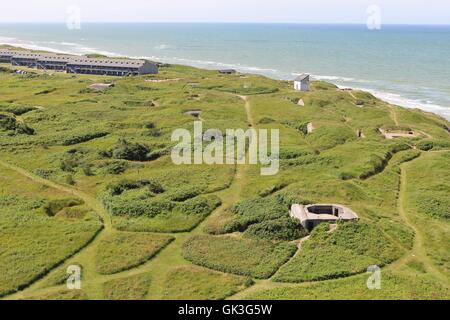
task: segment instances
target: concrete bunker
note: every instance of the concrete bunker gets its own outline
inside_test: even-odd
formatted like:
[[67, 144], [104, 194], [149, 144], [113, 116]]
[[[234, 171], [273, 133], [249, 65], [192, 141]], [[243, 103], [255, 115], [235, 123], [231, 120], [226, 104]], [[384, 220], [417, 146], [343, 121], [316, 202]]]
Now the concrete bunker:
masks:
[[293, 204], [290, 211], [290, 216], [300, 221], [300, 222], [305, 229], [310, 230], [314, 229], [318, 225], [324, 222], [328, 222], [335, 223], [339, 221], [355, 221], [359, 219], [358, 215], [350, 209], [342, 205], [336, 204], [314, 204], [305, 206], [298, 204]]

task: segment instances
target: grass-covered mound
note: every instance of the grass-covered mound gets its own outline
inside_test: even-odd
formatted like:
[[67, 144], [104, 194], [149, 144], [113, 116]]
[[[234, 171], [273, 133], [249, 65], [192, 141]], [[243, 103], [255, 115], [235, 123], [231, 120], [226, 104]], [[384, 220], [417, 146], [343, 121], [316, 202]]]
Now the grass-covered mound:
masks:
[[148, 292], [151, 283], [151, 279], [150, 274], [145, 273], [135, 275], [111, 280], [104, 283], [103, 287], [104, 299], [111, 300], [144, 300]]
[[50, 217], [42, 213], [42, 207], [46, 201], [42, 199], [0, 195], [0, 209], [2, 213], [0, 217], [0, 241], [2, 245], [2, 253], [0, 257], [0, 296], [16, 291], [41, 278], [65, 259], [72, 255], [92, 240], [101, 228], [101, 224], [96, 217], [90, 217], [82, 220], [72, 221]]
[[57, 301], [62, 300], [88, 300], [88, 296], [86, 294], [83, 290], [75, 290], [61, 289], [57, 289], [49, 292], [37, 293], [39, 294], [32, 295], [25, 297], [25, 300], [44, 300], [46, 301], [53, 300]]
[[201, 195], [202, 190], [195, 186], [189, 185], [183, 185], [171, 188], [164, 187], [158, 180], [122, 180], [117, 183], [109, 185], [102, 196], [102, 200], [108, 210], [113, 216], [114, 223], [118, 229], [130, 231], [173, 232], [189, 231], [197, 225], [216, 208], [221, 204], [220, 199], [214, 195]]
[[190, 238], [183, 246], [183, 256], [188, 260], [198, 265], [224, 272], [253, 277], [261, 279], [268, 278], [284, 263], [294, 254], [297, 248], [294, 244], [285, 242], [275, 243], [270, 241], [262, 240], [241, 239], [229, 236], [214, 236], [203, 235]]
[[0, 133], [5, 132], [9, 135], [20, 134], [33, 135], [35, 132], [35, 130], [28, 126], [23, 122], [18, 120], [12, 115], [1, 113], [0, 114]]
[[274, 278], [275, 281], [288, 282], [298, 282], [318, 280], [324, 280], [348, 276], [354, 274], [365, 272], [370, 265], [375, 265], [382, 266], [395, 260], [402, 254], [402, 250], [384, 235], [382, 231], [370, 225], [362, 223], [345, 223], [339, 225], [338, 229], [330, 234], [328, 224], [320, 225], [314, 229], [309, 240], [304, 242], [299, 253], [287, 264], [281, 268]]
[[231, 208], [231, 212], [234, 214], [233, 219], [226, 224], [223, 229], [223, 233], [240, 232], [244, 232], [245, 237], [260, 239], [286, 241], [295, 240], [306, 236], [307, 232], [296, 219], [292, 219], [289, 215], [289, 208], [292, 203], [297, 203], [300, 199], [295, 199], [284, 193], [279, 195], [262, 198], [251, 198], [240, 202]]
[[377, 290], [371, 290], [367, 288], [367, 282], [369, 275], [360, 275], [348, 278], [311, 284], [300, 285], [296, 287], [282, 287], [255, 292], [243, 296], [242, 298], [248, 300], [442, 300], [449, 299], [450, 295], [450, 291], [444, 286], [433, 278], [428, 275], [402, 271], [402, 272], [382, 271], [381, 285], [381, 289]]
[[402, 168], [406, 184], [405, 205], [406, 212], [416, 224], [420, 231], [425, 242], [424, 249], [435, 265], [439, 269], [448, 277], [450, 276], [450, 222], [449, 218], [450, 206], [449, 200], [450, 188], [450, 177], [448, 167], [450, 160], [450, 152], [432, 152], [434, 153], [425, 154], [415, 161], [405, 164]]
[[[447, 165], [450, 161], [450, 153], [443, 153], [440, 158], [431, 159], [426, 164], [423, 162], [416, 165], [413, 171], [411, 171], [409, 184], [410, 196], [414, 205], [422, 212], [433, 218], [438, 218], [446, 220], [450, 220], [450, 186], [448, 166]], [[425, 166], [430, 166], [433, 171], [433, 177], [428, 176]]]
[[61, 285], [65, 285], [71, 274], [67, 272], [69, 267], [72, 266], [77, 266], [80, 268], [81, 272], [81, 280], [83, 281], [84, 272], [83, 271], [83, 265], [75, 261], [70, 261], [70, 258], [69, 261], [63, 264], [54, 270], [47, 276], [44, 278], [39, 287], [45, 288], [48, 287], [52, 287]]
[[206, 269], [193, 266], [185, 266], [183, 267], [178, 267], [169, 272], [165, 281], [162, 298], [169, 300], [220, 300], [232, 295], [244, 289], [253, 283], [250, 279], [246, 277], [222, 273]]
[[152, 234], [134, 233], [120, 232], [109, 235], [102, 239], [97, 248], [96, 255], [96, 267], [98, 272], [102, 274], [112, 274], [133, 268], [144, 263], [153, 257], [172, 241], [173, 237], [162, 235]]

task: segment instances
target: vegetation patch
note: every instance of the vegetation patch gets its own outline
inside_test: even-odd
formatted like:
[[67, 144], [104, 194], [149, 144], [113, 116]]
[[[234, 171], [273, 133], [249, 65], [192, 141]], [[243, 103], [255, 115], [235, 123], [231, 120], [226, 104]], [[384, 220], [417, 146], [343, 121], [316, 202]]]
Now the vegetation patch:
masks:
[[172, 241], [174, 238], [169, 236], [153, 234], [135, 233], [120, 232], [109, 235], [102, 239], [97, 248], [96, 257], [96, 263], [97, 271], [102, 274], [112, 274], [127, 270], [140, 265], [144, 263], [153, 257]]
[[305, 229], [289, 217], [289, 207], [294, 203], [305, 202], [298, 199], [294, 199], [284, 194], [263, 198], [252, 198], [241, 202], [237, 204], [231, 209], [234, 214], [234, 218], [224, 226], [224, 233], [237, 232], [235, 231], [244, 232], [248, 237], [275, 240], [294, 240], [302, 237], [307, 233]]
[[41, 199], [29, 199], [21, 197], [0, 195], [0, 207], [2, 213], [0, 217], [0, 241], [2, 245], [2, 253], [0, 257], [0, 296], [20, 290], [39, 279], [90, 242], [94, 238], [101, 228], [101, 224], [96, 217], [81, 220], [71, 221], [63, 219], [53, 219], [41, 213], [41, 206], [46, 202]]
[[148, 292], [151, 283], [151, 279], [150, 274], [144, 273], [112, 280], [105, 282], [103, 286], [104, 298], [108, 300], [144, 300]]
[[247, 276], [251, 276], [260, 279], [269, 278], [283, 264], [294, 254], [297, 248], [294, 244], [285, 242], [275, 243], [265, 240], [240, 239], [228, 236], [217, 236], [201, 235], [190, 238], [183, 246], [183, 256], [188, 260], [198, 265], [224, 272]]
[[115, 217], [114, 221], [118, 229], [130, 231], [173, 232], [179, 232], [191, 230], [208, 215], [222, 203], [216, 195], [199, 195], [199, 190], [191, 186], [182, 186], [178, 188], [171, 188], [167, 190], [157, 180], [122, 180], [117, 183], [109, 185], [101, 197], [104, 204], [108, 211]]
[[29, 296], [24, 299], [25, 300], [40, 300], [49, 301], [56, 300], [54, 301], [67, 300], [88, 300], [88, 297], [83, 290], [78, 290], [58, 289], [58, 290], [43, 293]]
[[325, 280], [343, 277], [367, 271], [368, 266], [373, 265], [383, 266], [395, 260], [402, 254], [402, 250], [391, 241], [377, 228], [367, 224], [361, 223], [341, 223], [336, 231], [329, 233], [329, 228], [328, 224], [322, 224], [315, 228], [309, 240], [303, 243], [302, 247], [298, 255], [293, 258], [290, 262], [281, 268], [274, 278], [276, 281], [287, 282], [299, 282]]
[[77, 206], [84, 204], [84, 203], [85, 202], [80, 199], [74, 198], [68, 198], [64, 199], [59, 199], [47, 201], [43, 207], [43, 211], [49, 216], [54, 216], [63, 209], [66, 208]]
[[178, 267], [168, 273], [164, 286], [163, 294], [162, 298], [166, 300], [222, 300], [248, 287], [253, 283], [251, 279], [247, 277], [240, 276], [222, 273], [206, 269], [193, 266]]
[[360, 275], [353, 277], [331, 281], [327, 281], [294, 287], [283, 287], [255, 292], [244, 296], [243, 299], [254, 300], [423, 300], [445, 300], [450, 298], [450, 291], [429, 275], [424, 275], [416, 273], [412, 274], [387, 271], [383, 271], [382, 276], [382, 286], [380, 290], [369, 290], [367, 287], [367, 275]]

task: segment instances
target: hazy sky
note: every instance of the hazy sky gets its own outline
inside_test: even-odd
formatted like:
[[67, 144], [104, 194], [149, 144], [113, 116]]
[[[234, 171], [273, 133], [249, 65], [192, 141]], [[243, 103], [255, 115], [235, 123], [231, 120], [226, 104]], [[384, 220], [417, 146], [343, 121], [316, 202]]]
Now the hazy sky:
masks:
[[367, 19], [367, 8], [374, 4], [380, 6], [382, 23], [409, 24], [450, 24], [450, 0], [11, 0], [2, 0], [0, 15], [0, 22], [62, 22], [66, 21], [68, 7], [75, 5], [81, 9], [81, 22], [107, 21], [132, 22], [250, 22], [330, 23], [365, 23]]

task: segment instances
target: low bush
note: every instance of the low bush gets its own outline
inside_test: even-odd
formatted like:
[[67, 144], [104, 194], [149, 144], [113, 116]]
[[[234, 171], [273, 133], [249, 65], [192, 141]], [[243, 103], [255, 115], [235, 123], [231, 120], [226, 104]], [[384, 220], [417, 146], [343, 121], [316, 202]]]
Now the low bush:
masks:
[[273, 220], [267, 220], [260, 223], [254, 224], [248, 227], [248, 228], [243, 235], [250, 238], [282, 241], [289, 241], [298, 239], [307, 236], [308, 234], [307, 230], [304, 229], [297, 219], [295, 220], [289, 217], [284, 217], [279, 219]]
[[375, 227], [364, 223], [340, 223], [336, 231], [329, 233], [329, 224], [322, 224], [315, 228], [312, 233], [310, 239], [304, 242], [298, 255], [280, 269], [274, 279], [283, 282], [293, 282], [314, 281], [332, 279], [347, 276], [354, 274], [365, 272], [368, 266], [373, 265], [377, 265], [381, 267], [393, 261], [401, 256], [403, 250], [384, 235], [382, 231]]
[[120, 159], [134, 161], [148, 161], [148, 155], [150, 152], [150, 148], [144, 144], [134, 143], [129, 142], [124, 139], [120, 139], [116, 146], [111, 152], [112, 157], [116, 159]]
[[150, 274], [144, 273], [126, 277], [110, 280], [104, 283], [103, 287], [104, 299], [109, 300], [144, 300], [149, 290], [151, 282], [151, 278]]
[[133, 268], [144, 263], [153, 257], [171, 242], [175, 238], [165, 235], [138, 233], [119, 232], [107, 236], [101, 240], [98, 246], [95, 259], [96, 263], [97, 271], [102, 274], [112, 274]]
[[268, 278], [296, 252], [297, 248], [295, 244], [283, 242], [279, 243], [264, 240], [242, 239], [226, 236], [217, 236], [199, 235], [191, 238], [183, 244], [183, 256], [188, 260], [198, 265], [224, 272], [253, 277], [260, 279]]
[[84, 201], [80, 199], [72, 198], [65, 198], [67, 199], [63, 199], [51, 200], [47, 201], [42, 208], [45, 213], [49, 216], [54, 216], [60, 211], [65, 208], [77, 206], [84, 204]]
[[164, 283], [163, 295], [163, 299], [168, 300], [220, 300], [230, 296], [250, 286], [254, 283], [250, 278], [234, 275], [222, 273], [194, 266], [185, 266], [183, 267], [178, 267], [169, 272]]
[[92, 132], [81, 134], [79, 134], [73, 135], [64, 139], [61, 144], [65, 146], [75, 145], [81, 143], [89, 141], [95, 139], [103, 137], [109, 134], [108, 132], [103, 131], [100, 131], [96, 132]]

